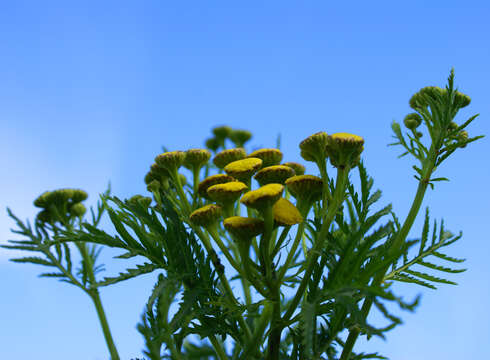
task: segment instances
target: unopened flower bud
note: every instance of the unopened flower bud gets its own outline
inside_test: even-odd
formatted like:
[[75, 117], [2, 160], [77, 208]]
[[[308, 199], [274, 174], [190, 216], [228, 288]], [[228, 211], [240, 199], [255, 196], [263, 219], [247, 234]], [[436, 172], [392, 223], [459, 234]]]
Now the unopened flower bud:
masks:
[[214, 159], [213, 157], [213, 162], [218, 168], [222, 169], [227, 165], [232, 162], [243, 159], [247, 156], [246, 155], [245, 149], [241, 148], [232, 148], [234, 149], [230, 149], [224, 150], [215, 155]]
[[49, 197], [51, 192], [49, 191], [47, 191], [43, 193], [34, 200], [34, 205], [37, 207], [41, 208], [45, 208], [49, 207]]
[[185, 156], [184, 160], [183, 165], [190, 170], [199, 169], [205, 165], [211, 157], [211, 153], [205, 149], [190, 149], [185, 152]]
[[128, 199], [129, 204], [130, 203], [135, 204], [139, 204], [143, 206], [144, 207], [149, 207], [152, 201], [153, 200], [149, 197], [145, 197], [141, 195], [135, 195]]
[[451, 121], [448, 127], [449, 132], [450, 131], [453, 131], [457, 129], [459, 126], [456, 122], [452, 121]]
[[423, 133], [419, 131], [416, 131], [415, 134], [417, 138], [421, 138], [423, 135]]
[[322, 161], [327, 157], [326, 148], [327, 140], [328, 136], [326, 132], [318, 132], [308, 137], [300, 142], [299, 146], [301, 151], [300, 155], [307, 161], [315, 162]]
[[236, 147], [243, 147], [246, 142], [247, 142], [251, 139], [252, 135], [249, 131], [245, 130], [232, 130], [232, 131], [229, 135], [230, 140], [233, 142]]
[[257, 236], [261, 234], [265, 231], [265, 226], [263, 221], [259, 219], [254, 218], [242, 217], [238, 216], [235, 216], [227, 218], [222, 222], [226, 230], [240, 241], [248, 241]]
[[262, 165], [262, 160], [258, 158], [247, 158], [245, 159], [239, 160], [232, 162], [225, 166], [224, 171], [229, 175], [243, 182], [248, 183], [252, 175], [260, 169]]
[[464, 130], [463, 130], [459, 132], [458, 137], [458, 141], [462, 143], [461, 147], [463, 148], [467, 146], [468, 145], [464, 143], [468, 138], [468, 132]]
[[463, 108], [469, 105], [471, 101], [471, 99], [469, 96], [458, 91], [455, 92], [455, 97], [454, 102], [459, 108]]
[[296, 199], [305, 201], [307, 203], [316, 201], [320, 199], [322, 195], [323, 189], [323, 181], [321, 178], [311, 175], [297, 175], [299, 176], [294, 176], [286, 180], [286, 185], [289, 191]]
[[327, 137], [327, 153], [333, 166], [342, 168], [346, 166], [352, 167], [356, 166], [359, 160], [359, 156], [363, 149], [364, 139], [357, 135], [346, 133], [337, 133]]
[[421, 125], [422, 121], [422, 120], [421, 116], [417, 113], [411, 113], [407, 115], [406, 115], [404, 119], [404, 125], [409, 129], [414, 130], [419, 126]]
[[84, 215], [86, 211], [86, 207], [81, 203], [75, 203], [70, 207], [69, 212], [72, 215], [76, 217], [79, 217]]
[[249, 158], [258, 158], [262, 160], [263, 162], [261, 167], [265, 167], [279, 164], [281, 161], [283, 156], [282, 152], [278, 149], [272, 148], [263, 148], [265, 149], [260, 149], [255, 151], [248, 155]]
[[205, 141], [205, 145], [206, 147], [214, 152], [217, 151], [221, 144], [219, 140], [218, 139], [213, 137], [214, 138], [209, 138]]
[[231, 182], [210, 186], [207, 190], [208, 195], [212, 200], [224, 205], [230, 204], [235, 202], [248, 187], [244, 183], [237, 181]]
[[157, 180], [152, 180], [151, 182], [147, 184], [147, 190], [150, 192], [156, 192], [162, 187], [161, 183]]
[[304, 166], [301, 164], [294, 162], [287, 162], [283, 164], [283, 165], [291, 167], [295, 172], [295, 175], [302, 175], [304, 174], [306, 170]]
[[204, 179], [198, 186], [198, 194], [202, 197], [211, 200], [208, 195], [207, 192], [208, 188], [214, 185], [226, 183], [236, 181], [236, 179], [228, 175], [224, 174], [215, 174], [217, 175], [212, 175]]
[[287, 179], [295, 175], [295, 171], [291, 167], [283, 165], [274, 165], [272, 166], [264, 167], [256, 173], [254, 177], [258, 182], [261, 186], [272, 183], [284, 184]]
[[200, 226], [206, 227], [212, 225], [217, 222], [217, 221], [221, 215], [221, 207], [217, 205], [211, 204], [200, 208], [194, 211], [190, 215], [190, 221], [194, 224]]
[[243, 195], [240, 201], [242, 203], [248, 207], [253, 208], [259, 210], [263, 210], [274, 204], [281, 196], [284, 189], [284, 186], [280, 184], [268, 184], [263, 186], [256, 190], [250, 191]]
[[222, 140], [226, 139], [230, 134], [232, 131], [232, 129], [228, 126], [220, 126], [212, 129], [213, 134], [215, 135], [217, 139]]
[[303, 221], [303, 219], [298, 209], [291, 202], [284, 198], [280, 198], [273, 206], [273, 216], [276, 223], [281, 226], [291, 226], [299, 223]]
[[185, 153], [181, 151], [174, 151], [170, 152], [162, 153], [155, 158], [155, 162], [161, 167], [167, 170], [171, 174], [175, 173], [182, 165], [184, 161], [185, 157]]
[[421, 108], [426, 108], [428, 105], [427, 101], [425, 100], [421, 94], [417, 92], [418, 93], [413, 94], [409, 101], [409, 104], [412, 109], [417, 110]]

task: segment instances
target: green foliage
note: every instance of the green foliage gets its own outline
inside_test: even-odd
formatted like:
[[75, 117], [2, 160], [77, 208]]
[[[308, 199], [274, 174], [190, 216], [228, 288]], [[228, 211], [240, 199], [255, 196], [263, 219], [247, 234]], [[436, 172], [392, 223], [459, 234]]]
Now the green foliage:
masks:
[[[354, 353], [353, 348], [358, 335], [386, 337], [386, 333], [402, 323], [402, 318], [388, 310], [387, 303], [396, 304], [402, 310], [415, 311], [420, 297], [408, 302], [394, 293], [395, 282], [408, 282], [434, 289], [436, 284], [457, 284], [438, 274], [466, 271], [442, 264], [464, 262], [440, 251], [460, 239], [462, 235], [455, 236], [434, 221], [431, 229], [428, 209], [419, 239], [407, 239], [428, 187], [448, 178], [433, 176], [436, 168], [454, 152], [481, 138], [469, 136], [465, 129], [478, 115], [473, 116], [459, 125], [455, 120], [458, 110], [470, 104], [470, 98], [454, 88], [454, 75], [451, 71], [446, 88], [428, 86], [414, 94], [409, 103], [414, 111], [404, 118], [405, 130], [396, 121], [392, 124], [395, 140], [405, 151], [399, 156], [411, 155], [418, 161], [413, 167], [418, 185], [409, 213], [401, 222], [390, 205], [380, 206], [381, 190], [373, 190], [373, 182], [359, 156], [364, 139], [354, 134], [331, 135], [321, 132], [303, 140], [303, 148], [318, 137], [325, 141], [306, 158], [314, 159], [320, 173], [317, 182], [323, 191], [318, 202], [306, 197], [293, 200], [287, 186], [283, 195], [303, 218], [301, 224], [279, 227], [278, 210], [272, 203], [273, 196], [265, 191], [261, 193], [270, 205], [258, 209], [248, 208], [246, 213], [253, 221], [233, 222], [237, 226], [258, 226], [253, 229], [242, 228], [246, 233], [261, 234], [253, 239], [236, 239], [224, 228], [222, 219], [201, 226], [190, 220], [202, 206], [211, 202], [198, 191], [200, 182], [212, 172], [222, 171], [208, 162], [210, 151], [196, 148], [192, 154], [202, 154], [198, 166], [187, 166], [193, 181], [187, 181], [180, 165], [189, 153], [174, 152], [158, 155], [161, 164], [165, 158], [172, 164], [164, 172], [155, 162], [145, 179], [152, 198], [136, 195], [125, 201], [103, 193], [96, 212], [90, 208], [91, 222], [83, 221], [85, 209], [81, 202], [87, 197], [81, 190], [63, 189], [44, 193], [34, 203], [42, 209], [32, 229], [8, 211], [19, 227], [12, 232], [25, 236], [25, 240], [11, 240], [4, 248], [34, 252], [36, 255], [12, 259], [16, 263], [30, 263], [50, 268], [40, 277], [52, 277], [79, 287], [94, 300], [112, 359], [119, 359], [105, 317], [98, 292], [101, 288], [157, 271], [158, 275], [137, 328], [146, 343], [144, 353], [150, 360], [171, 359], [183, 360], [324, 359], [332, 360], [387, 359], [377, 353]], [[97, 280], [96, 276], [104, 267], [96, 263], [101, 250], [105, 246], [121, 250], [116, 259], [143, 258], [143, 262], [127, 268], [117, 275]], [[213, 136], [206, 141], [207, 148], [215, 154], [230, 144], [241, 147], [253, 136], [250, 132], [221, 126], [213, 129]], [[332, 170], [322, 146], [335, 138], [339, 152], [356, 149], [355, 156], [344, 162], [334, 161]], [[217, 209], [227, 217], [245, 215], [238, 202]], [[373, 305], [387, 323], [379, 327], [366, 321]], [[100, 228], [99, 223], [106, 211], [116, 234], [111, 234]], [[71, 253], [75, 246], [82, 259], [74, 273]], [[360, 185], [352, 183], [350, 177], [357, 170]], [[254, 183], [244, 177], [247, 187], [252, 190]], [[293, 293], [291, 298], [286, 297], [285, 287]], [[335, 179], [327, 173], [333, 170], [337, 173]], [[350, 334], [344, 340], [344, 330]]]

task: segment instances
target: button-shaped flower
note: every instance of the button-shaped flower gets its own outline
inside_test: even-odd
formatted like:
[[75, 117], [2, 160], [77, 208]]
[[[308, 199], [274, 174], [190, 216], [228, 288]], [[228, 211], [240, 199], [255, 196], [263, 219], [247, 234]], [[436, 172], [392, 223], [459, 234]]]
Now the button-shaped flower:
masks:
[[327, 138], [328, 136], [326, 132], [318, 132], [308, 137], [302, 141], [299, 145], [301, 151], [301, 155], [306, 161], [317, 162], [317, 163], [325, 160], [326, 156], [326, 150]]
[[281, 196], [284, 189], [284, 186], [280, 184], [268, 184], [263, 186], [256, 190], [250, 191], [244, 194], [240, 201], [242, 203], [248, 207], [256, 209], [260, 211], [264, 210], [273, 205]]
[[211, 200], [208, 195], [207, 191], [209, 187], [213, 186], [213, 185], [226, 183], [236, 181], [236, 179], [231, 176], [224, 174], [215, 174], [217, 175], [212, 175], [204, 179], [198, 186], [198, 194], [202, 197]]
[[295, 171], [290, 167], [283, 165], [274, 165], [272, 166], [264, 167], [255, 174], [254, 178], [258, 181], [261, 186], [272, 183], [284, 184], [287, 179], [295, 175]]
[[295, 171], [295, 175], [302, 175], [304, 174], [306, 170], [304, 166], [302, 164], [295, 162], [287, 162], [282, 165], [287, 166], [288, 166], [292, 168]]
[[283, 156], [282, 152], [278, 149], [272, 148], [263, 148], [265, 149], [260, 149], [255, 151], [251, 153], [248, 157], [253, 158], [258, 158], [262, 160], [263, 161], [262, 166], [265, 167], [279, 164], [281, 161]]
[[262, 166], [262, 160], [258, 158], [248, 158], [232, 162], [225, 166], [224, 171], [229, 175], [245, 183], [249, 182], [252, 175], [256, 173]]
[[185, 156], [183, 164], [185, 167], [191, 170], [197, 170], [204, 166], [209, 160], [211, 156], [211, 154], [208, 150], [204, 149], [190, 149], [185, 152]]
[[265, 231], [265, 226], [263, 221], [259, 219], [246, 217], [235, 216], [226, 218], [223, 222], [225, 229], [233, 236], [239, 240], [244, 241], [249, 241], [253, 238], [261, 234]]
[[185, 153], [181, 151], [174, 151], [170, 152], [162, 153], [155, 158], [155, 162], [161, 167], [167, 170], [171, 174], [175, 174], [183, 164], [185, 157]]
[[274, 219], [277, 225], [284, 226], [291, 226], [299, 223], [303, 221], [303, 219], [298, 209], [291, 202], [284, 198], [280, 198], [273, 206], [272, 210]]
[[327, 153], [333, 166], [343, 168], [347, 166], [352, 167], [356, 166], [360, 159], [360, 155], [363, 150], [364, 139], [357, 135], [346, 133], [336, 133], [327, 137]]
[[221, 210], [222, 210], [220, 206], [214, 204], [210, 204], [200, 208], [194, 211], [190, 214], [190, 221], [195, 225], [201, 226], [206, 228], [211, 226], [215, 224], [218, 220], [221, 215]]
[[241, 148], [232, 148], [234, 149], [230, 149], [224, 150], [215, 155], [214, 159], [213, 157], [213, 162], [218, 168], [222, 169], [227, 165], [232, 162], [243, 159], [247, 156], [246, 155], [245, 149]]
[[299, 201], [303, 201], [307, 203], [313, 202], [318, 200], [321, 198], [323, 189], [323, 181], [321, 178], [311, 175], [298, 175], [290, 178], [285, 183], [290, 193]]
[[207, 190], [207, 194], [212, 200], [224, 205], [233, 204], [241, 195], [248, 187], [244, 183], [237, 181], [233, 181], [235, 182], [231, 182], [210, 186]]

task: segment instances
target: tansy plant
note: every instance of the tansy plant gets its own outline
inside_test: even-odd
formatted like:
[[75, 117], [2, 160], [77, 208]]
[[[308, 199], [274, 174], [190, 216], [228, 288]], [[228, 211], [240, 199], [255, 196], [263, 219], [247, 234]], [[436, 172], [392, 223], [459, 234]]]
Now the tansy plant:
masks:
[[[274, 147], [248, 152], [245, 147], [252, 133], [223, 126], [212, 129], [214, 136], [206, 141], [206, 149], [166, 152], [156, 156], [145, 179], [149, 193], [123, 200], [105, 193], [90, 221], [84, 218], [86, 194], [82, 190], [65, 189], [44, 193], [33, 203], [41, 209], [32, 226], [22, 222], [9, 211], [19, 227], [15, 232], [28, 238], [2, 247], [37, 252], [40, 257], [27, 257], [11, 260], [42, 265], [55, 269], [40, 276], [57, 278], [80, 288], [93, 300], [112, 360], [119, 358], [99, 296], [99, 289], [146, 273], [159, 272], [138, 327], [146, 343], [145, 356], [152, 360], [169, 359], [341, 359], [385, 358], [377, 354], [353, 353], [358, 335], [381, 336], [401, 322], [400, 318], [388, 312], [386, 302], [393, 302], [406, 310], [413, 310], [419, 301], [406, 302], [392, 292], [391, 285], [398, 280], [435, 289], [437, 283], [456, 284], [439, 276], [440, 272], [457, 273], [465, 270], [432, 262], [460, 263], [464, 261], [444, 254], [442, 249], [460, 239], [435, 222], [431, 229], [428, 209], [419, 239], [407, 239], [428, 187], [447, 179], [434, 174], [452, 153], [483, 136], [470, 137], [465, 129], [475, 119], [476, 115], [463, 122], [456, 121], [457, 112], [471, 102], [468, 96], [454, 89], [452, 71], [446, 87], [425, 87], [412, 96], [409, 103], [414, 112], [406, 116], [402, 126], [394, 121], [392, 125], [397, 145], [418, 161], [414, 168], [418, 186], [408, 215], [400, 220], [388, 205], [376, 211], [371, 208], [381, 197], [381, 191], [373, 191], [373, 179], [369, 177], [361, 159], [365, 139], [355, 134], [318, 132], [301, 141], [299, 148], [302, 158], [317, 165], [312, 174], [305, 174], [305, 165], [293, 162], [283, 162], [282, 152]], [[137, 257], [146, 261], [114, 277], [96, 278], [101, 265], [96, 265], [97, 255], [103, 246], [121, 249], [120, 259]], [[386, 327], [378, 328], [365, 321], [374, 305], [388, 320]], [[104, 210], [108, 213], [117, 235], [111, 235], [98, 226]], [[74, 272], [70, 253], [78, 249], [82, 259], [79, 268]], [[351, 177], [359, 177], [360, 187], [351, 183]], [[408, 253], [417, 243], [418, 249], [411, 258]]]

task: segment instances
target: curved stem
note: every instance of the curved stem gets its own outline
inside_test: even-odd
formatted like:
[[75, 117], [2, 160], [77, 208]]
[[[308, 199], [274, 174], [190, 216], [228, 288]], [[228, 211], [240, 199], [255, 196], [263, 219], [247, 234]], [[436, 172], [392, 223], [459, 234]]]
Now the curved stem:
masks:
[[[392, 245], [388, 251], [389, 254], [391, 254], [402, 246], [414, 222], [419, 211], [432, 173], [434, 169], [435, 163], [437, 156], [433, 146], [431, 146], [430, 152], [431, 156], [427, 159], [423, 170], [424, 174], [419, 183], [416, 194], [408, 214]], [[350, 332], [344, 346], [343, 351], [339, 360], [348, 360], [360, 332], [359, 328], [355, 327]], [[367, 297], [364, 301], [361, 309], [362, 317], [366, 319], [373, 303], [373, 299]], [[382, 283], [385, 274], [389, 267], [389, 264], [374, 278], [373, 285], [379, 285]]]

